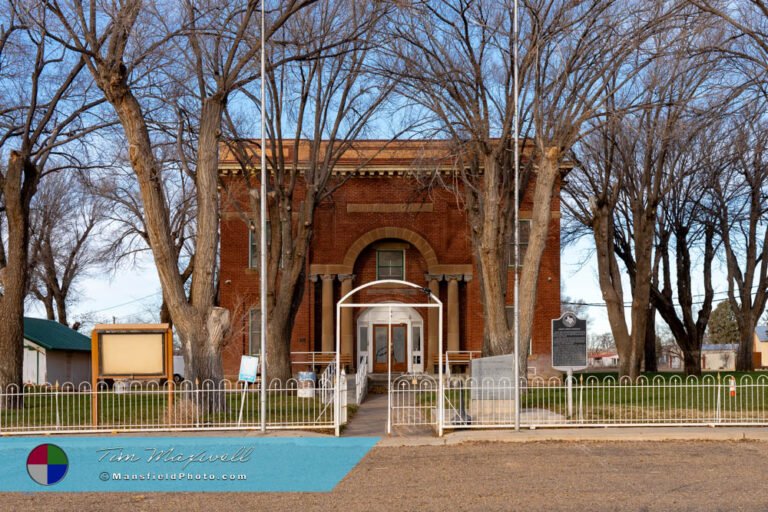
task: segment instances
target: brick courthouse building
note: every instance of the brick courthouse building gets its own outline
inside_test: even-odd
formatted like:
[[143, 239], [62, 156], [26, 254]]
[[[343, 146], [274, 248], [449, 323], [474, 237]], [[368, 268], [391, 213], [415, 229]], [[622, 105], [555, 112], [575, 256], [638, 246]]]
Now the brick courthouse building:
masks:
[[[443, 303], [444, 349], [457, 353], [456, 360], [479, 355], [483, 342], [483, 307], [466, 216], [459, 198], [439, 186], [427, 191], [417, 175], [433, 172], [445, 147], [442, 142], [412, 141], [387, 144], [377, 141], [359, 141], [339, 159], [333, 173], [344, 183], [316, 209], [314, 236], [306, 267], [307, 282], [290, 341], [293, 361], [302, 361], [312, 356], [310, 352], [334, 352], [336, 322], [340, 322], [342, 359], [352, 372], [365, 355], [370, 373], [386, 372], [389, 314], [384, 308], [342, 309], [342, 318], [334, 318], [338, 299], [356, 286], [379, 279], [402, 279], [430, 289]], [[246, 187], [240, 187], [240, 211], [229, 201], [222, 201], [220, 304], [233, 312], [233, 330], [224, 347], [224, 373], [236, 378], [241, 355], [259, 352], [259, 295], [257, 233], [251, 233], [241, 211], [249, 209]], [[438, 358], [437, 309], [410, 307], [409, 303], [425, 303], [425, 294], [419, 290], [379, 285], [357, 292], [354, 303], [394, 303], [391, 324], [393, 372], [433, 372]], [[558, 183], [552, 206], [553, 213], [539, 279], [530, 364], [542, 370], [550, 366], [550, 320], [560, 316], [560, 209]], [[533, 189], [531, 184], [521, 205], [521, 254], [525, 250]], [[222, 151], [220, 167], [223, 180], [244, 180], [238, 163]], [[508, 315], [512, 315], [514, 267], [508, 266]], [[451, 179], [451, 161], [440, 166], [444, 179]], [[307, 160], [301, 149], [298, 160]]]

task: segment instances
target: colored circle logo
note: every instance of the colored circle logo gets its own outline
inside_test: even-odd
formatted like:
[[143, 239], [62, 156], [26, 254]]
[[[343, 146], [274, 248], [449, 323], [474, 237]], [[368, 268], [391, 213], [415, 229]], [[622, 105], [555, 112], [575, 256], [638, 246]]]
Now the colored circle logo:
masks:
[[66, 475], [68, 468], [68, 458], [64, 451], [58, 446], [51, 444], [41, 444], [33, 449], [29, 454], [27, 460], [27, 470], [30, 478], [40, 485], [48, 486], [53, 485], [61, 481]]

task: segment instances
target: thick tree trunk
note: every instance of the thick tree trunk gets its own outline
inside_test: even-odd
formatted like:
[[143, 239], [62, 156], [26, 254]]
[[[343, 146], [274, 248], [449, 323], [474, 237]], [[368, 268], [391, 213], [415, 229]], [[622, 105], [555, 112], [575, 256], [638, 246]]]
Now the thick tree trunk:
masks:
[[[28, 281], [29, 219], [29, 204], [36, 188], [39, 174], [37, 169], [28, 158], [13, 150], [11, 154], [3, 183], [3, 195], [7, 226], [7, 237], [6, 264], [2, 273], [2, 295], [0, 299], [0, 351], [3, 355], [0, 359], [0, 391], [4, 392], [10, 384], [21, 388], [23, 371], [23, 331], [24, 299], [26, 294]], [[22, 406], [22, 400], [14, 400], [0, 404], [4, 408]]]
[[66, 299], [62, 296], [56, 300], [57, 317], [57, 321], [63, 325], [68, 326], [68, 321], [66, 307]]
[[[283, 251], [282, 270], [280, 266], [280, 262], [270, 258], [270, 276], [280, 275], [279, 282], [273, 277], [271, 281], [277, 288], [268, 298], [267, 363], [267, 375], [269, 380], [278, 379], [284, 382], [293, 376], [290, 355], [290, 343], [294, 322], [303, 298], [306, 279], [305, 269], [307, 251], [310, 243], [313, 223], [302, 220], [313, 217], [315, 198], [307, 197], [304, 202], [296, 229], [297, 233], [290, 243], [291, 251]], [[283, 221], [293, 228], [290, 214]]]
[[[3, 338], [0, 344], [3, 353], [2, 362], [0, 362], [0, 391], [4, 392], [12, 385], [17, 391], [21, 389], [22, 384], [23, 364], [23, 295], [13, 290], [6, 288], [5, 293], [0, 301], [0, 334]], [[23, 402], [9, 399], [0, 404], [0, 408], [8, 408], [21, 406]]]
[[226, 410], [227, 406], [224, 394], [220, 391], [224, 390], [222, 359], [222, 351], [225, 333], [229, 327], [230, 319], [228, 310], [221, 308], [212, 308], [208, 316], [198, 315], [191, 318], [187, 314], [181, 322], [177, 322], [176, 329], [182, 344], [182, 351], [184, 356], [186, 372], [185, 378], [195, 383], [196, 387], [203, 390], [205, 394], [202, 403], [208, 412], [216, 412]]
[[[129, 159], [138, 180], [144, 210], [149, 241], [163, 291], [163, 296], [182, 342], [186, 366], [191, 380], [201, 383], [209, 381], [218, 385], [223, 377], [221, 354], [223, 335], [229, 320], [215, 306], [215, 286], [214, 279], [218, 238], [218, 142], [224, 98], [215, 94], [204, 101], [201, 116], [196, 179], [197, 201], [197, 228], [195, 260], [190, 299], [186, 297], [183, 279], [180, 274], [164, 193], [161, 170], [154, 156], [148, 129], [141, 107], [126, 82], [125, 69], [120, 62], [106, 62], [99, 66], [96, 81], [117, 113], [129, 144]], [[216, 396], [207, 403], [214, 411], [223, 404]]]
[[684, 370], [686, 375], [701, 376], [701, 354], [700, 349], [693, 349], [691, 350], [684, 350], [683, 353]]
[[504, 248], [506, 227], [503, 221], [506, 217], [503, 211], [505, 199], [501, 196], [500, 175], [501, 170], [495, 157], [490, 154], [483, 156], [484, 174], [482, 180], [482, 194], [468, 209], [471, 224], [475, 227], [472, 231], [481, 286], [481, 292], [483, 301], [486, 341], [482, 352], [489, 356], [513, 353], [514, 349], [512, 333], [507, 325], [504, 280], [500, 277], [507, 272], [507, 266], [503, 256], [506, 252]]
[[644, 349], [644, 367], [646, 372], [658, 372], [656, 346], [656, 336], [655, 327], [656, 323], [655, 319], [656, 313], [656, 309], [652, 307], [648, 311], [648, 315]]
[[737, 355], [736, 366], [736, 371], [754, 371], [754, 365], [753, 355], [754, 331], [756, 322], [744, 321], [744, 327], [740, 326], [739, 331], [740, 341]]
[[631, 363], [628, 376], [634, 381], [640, 374], [642, 352], [646, 341], [646, 334], [649, 315], [652, 274], [652, 253], [654, 230], [654, 221], [652, 213], [648, 214], [644, 208], [634, 213], [634, 227], [635, 267], [636, 271], [631, 313]]
[[541, 261], [546, 245], [551, 219], [551, 207], [554, 188], [559, 172], [560, 153], [558, 148], [550, 148], [542, 154], [539, 160], [534, 193], [530, 235], [528, 245], [520, 274], [520, 340], [521, 352], [519, 362], [523, 375], [527, 368], [527, 359], [532, 339], [532, 331], [537, 295]]
[[267, 373], [268, 383], [277, 378], [282, 384], [292, 377], [292, 371], [290, 357], [290, 344], [284, 340], [290, 340], [292, 331], [292, 322], [286, 321], [285, 317], [280, 318], [277, 314], [268, 318], [267, 355]]
[[46, 313], [46, 318], [49, 320], [56, 321], [56, 316], [53, 298], [51, 293], [49, 291], [49, 294], [45, 296], [41, 296], [39, 300], [43, 303]]
[[632, 359], [631, 341], [624, 313], [622, 275], [618, 266], [614, 249], [613, 236], [614, 230], [612, 212], [612, 206], [607, 204], [596, 204], [593, 213], [593, 229], [598, 267], [598, 276], [603, 298], [606, 304], [609, 321], [619, 357], [619, 376], [629, 376], [634, 363]]

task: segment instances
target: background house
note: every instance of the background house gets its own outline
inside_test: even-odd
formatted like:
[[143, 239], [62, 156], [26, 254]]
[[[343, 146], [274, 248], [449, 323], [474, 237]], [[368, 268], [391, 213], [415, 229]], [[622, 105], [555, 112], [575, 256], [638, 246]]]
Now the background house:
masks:
[[24, 345], [23, 380], [25, 384], [63, 383], [70, 382], [76, 385], [82, 382], [90, 382], [91, 376], [91, 341], [88, 337], [57, 322], [49, 320], [24, 317]]
[[738, 346], [735, 342], [731, 344], [706, 344], [702, 345], [701, 355], [702, 361], [702, 370], [734, 370], [735, 368]]
[[754, 344], [753, 353], [755, 358], [754, 363], [755, 368], [764, 368], [768, 367], [768, 326], [757, 326], [754, 333]]
[[683, 368], [683, 359], [682, 352], [676, 344], [671, 344], [667, 345], [662, 345], [657, 351], [657, 370], [679, 370]]
[[588, 358], [588, 363], [589, 367], [601, 368], [604, 367], [617, 367], [619, 360], [618, 353], [609, 351], [607, 352], [599, 352], [590, 354]]

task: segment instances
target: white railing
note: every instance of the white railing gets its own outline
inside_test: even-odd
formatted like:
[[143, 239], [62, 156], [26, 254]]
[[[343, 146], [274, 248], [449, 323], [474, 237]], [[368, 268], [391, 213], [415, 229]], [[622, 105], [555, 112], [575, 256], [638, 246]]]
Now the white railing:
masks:
[[315, 352], [291, 352], [291, 365], [304, 365], [313, 367], [328, 365], [336, 361], [336, 352], [330, 351], [319, 351]]
[[366, 396], [368, 388], [368, 364], [367, 355], [364, 355], [359, 358], [355, 377], [356, 395], [356, 404], [360, 405]]
[[[673, 376], [642, 377], [633, 382], [607, 377], [574, 377], [570, 380], [534, 378], [521, 380], [520, 426], [527, 428], [556, 427], [701, 426], [768, 426], [768, 376], [754, 376], [708, 375], [702, 378]], [[457, 376], [446, 379], [441, 383], [430, 377], [405, 375], [395, 379], [390, 389], [391, 425], [431, 425], [436, 429], [493, 428], [514, 428], [515, 422], [514, 381], [510, 378], [486, 379], [482, 381]], [[443, 415], [439, 418], [438, 407], [442, 395]]]
[[318, 390], [323, 403], [328, 403], [332, 402], [335, 396], [335, 390], [334, 386], [335, 380], [336, 365], [334, 360], [334, 362], [327, 365], [327, 366], [318, 378], [318, 382], [329, 383], [332, 385], [320, 388]]
[[[153, 431], [254, 429], [260, 427], [260, 390], [258, 385], [251, 385], [244, 391], [242, 382], [223, 380], [218, 383], [206, 381], [199, 385], [186, 381], [179, 384], [134, 381], [111, 389], [101, 383], [94, 392], [89, 383], [16, 387], [11, 386], [0, 394], [0, 435], [40, 433], [66, 433], [112, 431]], [[272, 380], [267, 387], [267, 404], [266, 424], [268, 429], [334, 429], [334, 380], [321, 378], [316, 382], [291, 379], [284, 382]]]
[[[673, 376], [656, 376], [651, 379], [641, 377], [633, 382], [626, 379], [619, 381], [612, 377], [601, 378], [594, 376], [586, 378], [573, 377], [569, 384], [568, 380], [535, 378], [521, 381], [521, 427], [671, 426], [768, 425], [768, 376], [740, 377], [707, 375], [702, 378]], [[450, 379], [444, 390], [446, 428], [501, 428], [514, 426], [514, 388], [511, 379], [487, 380], [482, 381]]]

